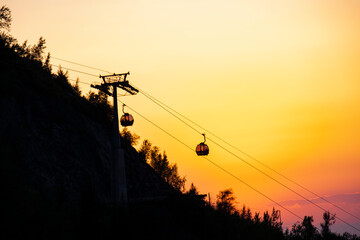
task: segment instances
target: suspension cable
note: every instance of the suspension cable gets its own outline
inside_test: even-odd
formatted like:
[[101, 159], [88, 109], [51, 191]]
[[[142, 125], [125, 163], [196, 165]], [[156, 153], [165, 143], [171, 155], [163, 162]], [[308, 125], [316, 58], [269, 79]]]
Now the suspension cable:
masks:
[[[162, 108], [170, 114], [201, 135], [201, 132], [196, 129], [182, 119], [177, 116], [172, 112], [174, 112], [183, 118], [205, 131], [211, 134], [211, 135], [225, 143], [231, 147], [242, 153], [253, 160], [272, 171], [282, 177], [301, 188], [316, 196], [322, 200], [328, 203], [344, 212], [353, 217], [360, 220], [360, 218], [349, 212], [344, 209], [312, 191], [300, 184], [289, 178], [267, 165], [231, 144], [193, 121], [172, 108], [154, 97], [137, 87], [141, 93], [145, 96], [150, 100]], [[249, 165], [262, 173], [273, 180], [295, 193], [295, 191], [291, 189], [285, 185], [276, 180], [272, 177], [262, 171], [235, 154], [229, 150], [222, 146], [212, 139], [207, 138], [212, 142], [221, 148], [234, 156]], [[312, 201], [299, 194], [297, 192], [296, 194], [308, 201]], [[323, 210], [326, 210], [319, 206], [315, 203], [313, 203]]]
[[51, 56], [51, 58], [62, 61], [73, 64], [77, 65], [91, 69], [100, 71], [110, 73], [108, 74], [112, 74], [111, 72], [97, 68], [92, 67], [87, 65], [82, 64], [71, 61], [66, 60], [64, 59]]
[[[193, 124], [202, 129], [206, 131], [218, 139], [237, 150], [245, 155], [250, 158], [284, 178], [305, 190], [316, 196], [337, 208], [350, 215], [360, 220], [358, 217], [350, 213], [344, 209], [338, 206], [303, 186], [287, 177], [253, 157], [234, 146], [196, 123], [178, 112], [167, 105], [158, 100], [137, 87], [142, 94], [152, 101], [158, 105], [192, 129], [201, 135], [202, 133], [168, 110], [169, 109]], [[232, 152], [211, 139], [209, 137], [208, 139], [218, 146], [232, 155], [246, 163], [250, 166], [259, 171], [274, 181], [301, 197], [305, 200], [311, 203], [319, 208], [324, 211], [327, 211], [317, 204], [298, 193], [279, 181], [257, 168]], [[97, 75], [92, 74], [72, 69], [51, 64], [51, 66], [62, 68], [72, 71], [84, 74], [91, 76], [98, 77]], [[343, 220], [336, 215], [336, 218], [353, 228], [360, 232], [360, 229], [359, 229]], [[61, 60], [81, 66], [92, 68], [92, 67], [61, 59]], [[102, 71], [110, 73], [111, 72], [99, 69], [95, 69]], [[277, 204], [285, 209], [284, 207], [277, 203]], [[209, 160], [209, 161], [215, 165], [214, 163]], [[141, 116], [138, 112], [137, 114]], [[191, 149], [188, 145], [187, 147]], [[168, 109], [164, 108], [167, 107]]]
[[[255, 191], [269, 200], [282, 208], [287, 211], [301, 220], [303, 219], [298, 215], [292, 211], [281, 204], [277, 202], [252, 186], [241, 179], [229, 171], [212, 161], [207, 157], [203, 156], [203, 158], [218, 168], [234, 178], [248, 187]], [[128, 108], [153, 125], [174, 139], [180, 143], [192, 152], [193, 152], [193, 149], [188, 145], [175, 136], [164, 129], [147, 118], [146, 117], [135, 110], [128, 105], [126, 105]], [[124, 104], [121, 100], [117, 100], [121, 103]]]

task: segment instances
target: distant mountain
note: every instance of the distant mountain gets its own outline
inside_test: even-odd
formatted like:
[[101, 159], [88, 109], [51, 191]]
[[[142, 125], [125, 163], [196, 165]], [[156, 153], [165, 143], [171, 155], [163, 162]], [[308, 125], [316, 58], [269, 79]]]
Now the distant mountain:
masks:
[[[322, 198], [314, 198], [310, 200], [316, 204], [325, 203], [327, 204], [326, 200], [332, 203], [337, 204], [343, 203], [350, 204], [360, 204], [360, 193], [354, 193], [350, 194], [339, 194], [328, 196], [324, 196], [322, 200]], [[308, 201], [301, 199], [303, 200], [289, 200], [280, 202], [280, 204], [281, 204], [285, 206], [292, 206], [296, 204], [301, 205], [305, 205], [312, 204]]]

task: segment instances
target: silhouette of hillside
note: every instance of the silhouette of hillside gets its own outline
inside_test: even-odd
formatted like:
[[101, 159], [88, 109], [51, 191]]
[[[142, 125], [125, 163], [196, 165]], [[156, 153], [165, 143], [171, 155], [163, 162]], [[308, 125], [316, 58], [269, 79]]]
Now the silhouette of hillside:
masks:
[[[111, 144], [111, 125], [110, 120], [90, 103], [75, 93], [71, 85], [64, 79], [59, 78], [44, 70], [39, 62], [21, 58], [2, 48], [0, 68], [2, 73], [1, 80], [1, 96], [0, 100], [1, 122], [0, 127], [3, 159], [12, 164], [11, 160], [17, 159], [16, 168], [25, 173], [24, 180], [28, 186], [41, 186], [50, 189], [62, 186], [71, 197], [78, 195], [83, 185], [90, 182], [97, 196], [104, 201], [109, 200], [109, 183]], [[156, 175], [152, 169], [139, 158], [135, 150], [130, 146], [124, 144], [127, 163], [129, 192], [129, 198], [153, 197], [166, 195], [174, 190]]]

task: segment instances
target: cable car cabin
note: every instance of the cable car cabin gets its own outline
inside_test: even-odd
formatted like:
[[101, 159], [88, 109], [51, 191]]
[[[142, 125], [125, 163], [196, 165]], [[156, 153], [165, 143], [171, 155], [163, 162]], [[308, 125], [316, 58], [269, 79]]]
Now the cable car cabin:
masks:
[[121, 125], [125, 127], [127, 126], [131, 126], [133, 125], [134, 119], [132, 115], [128, 113], [125, 113], [121, 116], [120, 121]]
[[209, 154], [209, 149], [208, 145], [203, 142], [203, 143], [198, 144], [196, 148], [196, 152], [198, 156], [205, 156]]

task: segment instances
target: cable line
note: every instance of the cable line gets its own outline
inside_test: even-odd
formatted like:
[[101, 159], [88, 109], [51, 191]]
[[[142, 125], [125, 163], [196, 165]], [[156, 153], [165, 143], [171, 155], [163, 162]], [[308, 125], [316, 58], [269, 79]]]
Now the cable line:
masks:
[[[292, 180], [258, 160], [246, 153], [224, 140], [214, 134], [191, 120], [165, 104], [138, 88], [141, 93], [149, 99], [161, 107], [179, 120], [198, 133], [202, 135], [202, 133], [168, 110], [169, 109], [193, 124], [206, 131], [215, 137], [237, 150], [267, 168], [284, 178], [305, 190], [316, 196], [337, 208], [350, 215], [360, 220], [359, 218], [340, 207], [329, 201]], [[215, 144], [235, 157], [239, 159], [255, 169], [266, 176], [284, 187], [299, 196], [305, 200], [321, 209], [321, 210], [326, 211], [325, 209], [320, 206], [297, 192], [274, 178], [248, 162], [235, 154], [229, 150], [219, 144], [211, 139], [207, 138]], [[96, 75], [68, 68], [62, 67], [68, 70], [73, 71], [92, 76], [99, 77]], [[353, 226], [343, 220], [337, 216], [335, 217], [349, 226], [359, 231], [360, 233], [360, 229]], [[88, 66], [72, 62], [71, 63], [92, 68]], [[61, 66], [51, 64], [52, 66], [59, 67]], [[192, 148], [186, 145], [189, 148], [193, 151]], [[109, 72], [110, 71], [100, 70], [102, 71]], [[168, 109], [164, 108], [165, 105]], [[208, 160], [215, 165], [212, 161]], [[69, 62], [71, 61], [63, 60]], [[235, 178], [237, 177], [233, 175]]]
[[[212, 161], [208, 158], [204, 156], [203, 158], [205, 159], [212, 164], [226, 173], [245, 185], [258, 193], [269, 200], [282, 208], [287, 211], [301, 220], [303, 219], [298, 215], [281, 204], [272, 199], [249, 184], [242, 180], [238, 177], [230, 172], [219, 165]], [[126, 104], [127, 107], [137, 114], [156, 127], [177, 141], [187, 148], [193, 153], [193, 149], [185, 143], [176, 137], [153, 122]], [[119, 100], [118, 101], [123, 104], [125, 103]]]
[[170, 114], [172, 115], [179, 120], [189, 127], [195, 131], [200, 134], [204, 134], [202, 133], [183, 120], [182, 119], [177, 117], [176, 115], [169, 111], [165, 108], [163, 108], [163, 106], [155, 100], [150, 97], [147, 96], [145, 92], [144, 92], [140, 89], [137, 87], [136, 87], [144, 96], [148, 97], [149, 101], [150, 100], [162, 108]]
[[[170, 111], [175, 112], [177, 114], [198, 127], [206, 131], [218, 139], [247, 156], [248, 157], [282, 177], [301, 188], [316, 196], [322, 200], [328, 203], [344, 212], [353, 217], [360, 220], [360, 218], [333, 203], [298, 183], [282, 174], [274, 169], [265, 164], [248, 154], [221, 138], [217, 136], [213, 133], [206, 129], [180, 113], [164, 103], [149, 94], [137, 87], [141, 93], [145, 96], [150, 100], [162, 108], [170, 114], [201, 135], [202, 133], [180, 118]], [[259, 169], [238, 156], [222, 146], [210, 138], [207, 138], [211, 141], [224, 150], [228, 152], [234, 156], [262, 173], [273, 180], [295, 193], [292, 189], [281, 183]], [[300, 196], [306, 200], [311, 201], [299, 194], [297, 192], [296, 194]], [[313, 203], [316, 205], [318, 204]], [[324, 210], [323, 208], [320, 209]]]
[[90, 73], [85, 72], [72, 69], [64, 67], [58, 65], [50, 64], [51, 66], [64, 69], [71, 71], [77, 72], [83, 74], [95, 77], [99, 77], [99, 75], [95, 75]]
[[[236, 176], [219, 165], [212, 161], [208, 158], [204, 156], [205, 159], [215, 166], [242, 183], [250, 188], [268, 199], [279, 206], [292, 214], [302, 220], [302, 218], [298, 215], [282, 205], [261, 192], [245, 182]], [[289, 190], [302, 198], [317, 207], [326, 212], [328, 210], [326, 210], [317, 204], [303, 196], [275, 179], [257, 168], [253, 166], [253, 167], [268, 177]], [[136, 111], [132, 108], [127, 105], [126, 104], [127, 107], [152, 124], [173, 138], [189, 149], [193, 152], [193, 149], [189, 146], [159, 126]], [[360, 232], [360, 229], [350, 224], [341, 218], [340, 219], [337, 215], [336, 218], [352, 228]], [[213, 141], [216, 144], [220, 147], [227, 151], [238, 158], [244, 161], [244, 160], [239, 157], [233, 153], [226, 149], [221, 146]], [[252, 165], [245, 161], [248, 165], [252, 166]], [[120, 102], [124, 104], [122, 101], [118, 100]]]
[[70, 61], [55, 57], [51, 56], [51, 58], [66, 62], [77, 65], [91, 69], [100, 71], [110, 73], [108, 74], [112, 74], [112, 72], [111, 72], [97, 68], [92, 67], [87, 65], [85, 65], [78, 63]]
[[69, 81], [73, 81], [76, 82], [76, 81], [83, 84], [90, 85], [91, 85], [91, 84], [84, 82], [72, 79], [68, 79]]

